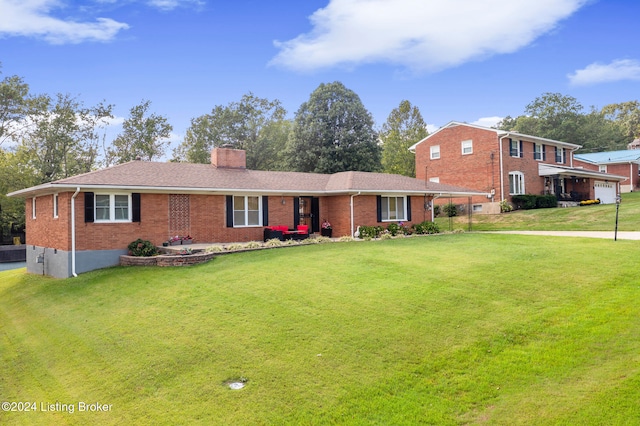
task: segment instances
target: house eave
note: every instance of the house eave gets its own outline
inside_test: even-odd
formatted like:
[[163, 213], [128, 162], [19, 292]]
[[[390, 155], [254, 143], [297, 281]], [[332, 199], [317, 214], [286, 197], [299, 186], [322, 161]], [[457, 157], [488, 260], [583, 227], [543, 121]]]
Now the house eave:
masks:
[[627, 179], [627, 177], [583, 169], [552, 165], [541, 163], [538, 166], [539, 176], [549, 176], [558, 175], [567, 177], [588, 178], [612, 181], [623, 181]]
[[183, 194], [222, 195], [237, 194], [253, 194], [279, 196], [331, 196], [361, 194], [392, 194], [418, 196], [443, 196], [450, 197], [488, 196], [488, 193], [469, 191], [446, 191], [434, 189], [394, 189], [390, 188], [370, 189], [358, 189], [354, 188], [335, 190], [266, 189], [256, 188], [203, 188], [181, 187], [159, 187], [124, 185], [78, 185], [49, 183], [9, 193], [9, 197], [35, 197], [62, 192], [72, 192], [79, 188], [84, 192], [134, 192], [164, 194], [178, 193]]

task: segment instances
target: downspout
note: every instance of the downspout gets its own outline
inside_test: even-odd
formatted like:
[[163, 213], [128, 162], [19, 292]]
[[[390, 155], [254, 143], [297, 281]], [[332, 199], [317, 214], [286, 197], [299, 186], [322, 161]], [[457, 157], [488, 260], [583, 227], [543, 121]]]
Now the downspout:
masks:
[[353, 194], [351, 195], [350, 204], [350, 220], [351, 236], [354, 236], [354, 199], [355, 197], [360, 195], [361, 194], [360, 190], [357, 194]]
[[503, 154], [503, 139], [509, 136], [509, 134], [508, 133], [499, 138], [499, 139], [500, 171], [500, 202], [505, 199], [504, 194], [504, 183]]
[[75, 221], [75, 199], [80, 191], [80, 187], [77, 187], [75, 192], [71, 198], [71, 247], [72, 273], [73, 277], [77, 277], [76, 268], [76, 244]]

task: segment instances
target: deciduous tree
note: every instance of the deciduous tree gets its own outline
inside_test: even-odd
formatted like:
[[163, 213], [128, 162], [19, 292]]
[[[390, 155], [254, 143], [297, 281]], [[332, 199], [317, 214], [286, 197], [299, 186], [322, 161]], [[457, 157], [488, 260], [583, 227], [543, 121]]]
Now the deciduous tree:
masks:
[[403, 100], [398, 107], [391, 112], [387, 120], [383, 125], [380, 134], [380, 139], [382, 142], [382, 161], [383, 171], [387, 173], [398, 174], [415, 177], [415, 155], [409, 151], [409, 147], [428, 136], [426, 125], [419, 110], [416, 106], [412, 106], [408, 100]]
[[147, 100], [143, 100], [140, 104], [131, 108], [129, 117], [123, 122], [123, 131], [115, 139], [112, 144], [112, 147], [107, 150], [107, 164], [122, 163], [134, 160], [137, 158], [148, 161], [151, 161], [163, 156], [170, 142], [169, 138], [173, 129], [166, 117], [153, 113], [149, 114], [149, 110], [151, 102]]
[[31, 124], [28, 132], [23, 136], [17, 149], [21, 159], [26, 166], [38, 171], [38, 183], [44, 183], [90, 171], [96, 164], [98, 156], [99, 137], [98, 130], [101, 126], [106, 125], [106, 120], [112, 117], [111, 112], [112, 106], [101, 103], [94, 107], [86, 107], [79, 101], [69, 95], [58, 94], [55, 100], [47, 96], [40, 110], [29, 115], [28, 119]]
[[174, 150], [174, 160], [198, 163], [208, 163], [210, 159], [210, 153], [213, 148], [225, 145], [229, 145], [246, 151], [248, 168], [259, 170], [270, 170], [281, 168], [279, 164], [279, 154], [282, 150], [287, 138], [289, 125], [285, 119], [286, 111], [278, 100], [271, 101], [249, 93], [244, 95], [239, 102], [233, 102], [225, 106], [219, 105], [214, 107], [211, 112], [191, 120], [191, 126], [187, 130], [184, 141]]

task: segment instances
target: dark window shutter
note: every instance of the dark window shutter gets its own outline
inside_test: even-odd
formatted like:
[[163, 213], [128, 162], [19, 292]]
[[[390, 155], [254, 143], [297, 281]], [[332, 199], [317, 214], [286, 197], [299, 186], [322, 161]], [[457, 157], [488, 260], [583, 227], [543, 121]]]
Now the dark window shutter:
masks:
[[567, 157], [566, 159], [565, 150], [564, 148], [561, 148], [562, 152], [562, 162], [563, 164], [566, 163]]
[[376, 200], [377, 204], [377, 222], [382, 222], [382, 196], [378, 195]]
[[522, 140], [519, 142], [520, 154], [519, 156], [522, 158], [524, 154], [523, 147], [523, 142]]
[[546, 161], [546, 145], [543, 144], [542, 147], [542, 160], [545, 161]]
[[230, 196], [226, 196], [226, 226], [229, 227], [233, 227], [233, 196], [228, 195]]
[[411, 197], [409, 196], [406, 197], [407, 209], [407, 221], [411, 221], [412, 220], [411, 207]]
[[141, 194], [139, 193], [132, 193], [132, 222], [140, 222], [141, 220]]
[[268, 226], [268, 196], [263, 196], [262, 199], [262, 218], [263, 226]]
[[85, 192], [84, 209], [85, 207], [85, 221], [86, 223], [90, 223], [94, 222], [94, 193], [92, 192]]
[[294, 220], [293, 229], [297, 229], [297, 226], [300, 222], [300, 218], [299, 209], [300, 201], [298, 197], [294, 197], [293, 200], [293, 210], [294, 208], [293, 214]]
[[509, 138], [509, 148], [510, 156], [516, 156], [516, 153], [514, 148], [513, 147], [512, 140], [513, 139]]

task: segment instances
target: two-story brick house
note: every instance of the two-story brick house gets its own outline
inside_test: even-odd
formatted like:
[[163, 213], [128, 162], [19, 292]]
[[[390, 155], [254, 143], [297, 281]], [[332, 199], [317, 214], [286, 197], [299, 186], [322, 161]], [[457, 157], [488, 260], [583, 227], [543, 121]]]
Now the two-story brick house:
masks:
[[134, 161], [10, 193], [9, 197], [25, 197], [26, 218], [27, 271], [61, 277], [67, 277], [95, 269], [118, 264], [119, 256], [126, 253], [128, 244], [139, 237], [158, 245], [174, 236], [190, 236], [200, 243], [223, 243], [262, 240], [266, 225], [282, 225], [292, 229], [302, 224], [309, 226], [310, 233], [319, 232], [321, 221], [326, 219], [332, 224], [334, 236], [352, 235], [359, 225], [382, 226], [401, 221], [409, 225], [431, 219], [430, 203], [434, 197], [449, 196], [466, 198], [479, 192], [443, 184], [431, 183], [400, 175], [351, 171], [330, 174], [246, 170], [245, 151], [226, 148], [217, 148], [212, 151], [211, 164], [169, 163]]
[[624, 177], [581, 168], [574, 165], [573, 153], [581, 146], [575, 144], [458, 122], [450, 122], [414, 145], [409, 149], [416, 154], [416, 178], [431, 182], [458, 185], [491, 194], [488, 198], [473, 197], [473, 210], [478, 213], [500, 213], [498, 203], [502, 200], [510, 201], [513, 195], [524, 194], [554, 194], [561, 200], [601, 199], [603, 203], [614, 202], [619, 191], [618, 184]]

